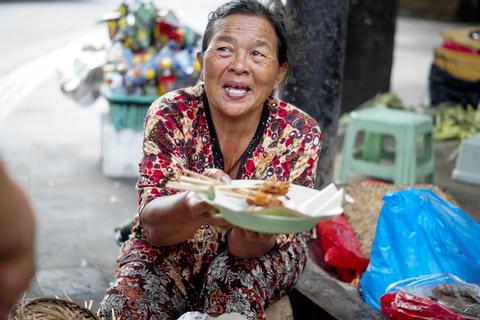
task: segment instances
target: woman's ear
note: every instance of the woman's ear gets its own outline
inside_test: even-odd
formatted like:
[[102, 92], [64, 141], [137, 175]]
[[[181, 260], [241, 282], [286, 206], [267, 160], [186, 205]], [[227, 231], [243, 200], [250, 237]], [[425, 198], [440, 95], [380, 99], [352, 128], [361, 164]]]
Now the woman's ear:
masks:
[[199, 63], [201, 68], [200, 75], [199, 77], [201, 81], [204, 81], [203, 63], [203, 56], [202, 52], [197, 52], [196, 57], [196, 58]]
[[279, 89], [287, 74], [289, 66], [286, 62], [284, 64], [283, 62], [279, 69], [276, 79], [275, 78], [274, 90], [278, 90]]

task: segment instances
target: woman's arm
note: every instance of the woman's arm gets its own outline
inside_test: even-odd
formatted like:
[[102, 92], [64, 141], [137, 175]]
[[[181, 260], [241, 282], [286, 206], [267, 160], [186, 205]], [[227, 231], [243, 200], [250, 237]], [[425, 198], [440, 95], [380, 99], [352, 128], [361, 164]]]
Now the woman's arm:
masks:
[[229, 227], [229, 224], [225, 221], [221, 215], [215, 214], [214, 209], [193, 192], [184, 192], [175, 195], [157, 198], [148, 203], [143, 209], [140, 215], [143, 228], [148, 241], [154, 246], [167, 246], [180, 243], [191, 237], [195, 231], [199, 229], [201, 225], [208, 224], [224, 227]]

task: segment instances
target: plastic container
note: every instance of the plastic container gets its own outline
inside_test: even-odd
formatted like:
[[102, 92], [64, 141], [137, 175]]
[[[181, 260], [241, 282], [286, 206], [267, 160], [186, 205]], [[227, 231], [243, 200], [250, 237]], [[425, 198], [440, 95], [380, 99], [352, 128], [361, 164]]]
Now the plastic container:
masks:
[[145, 117], [148, 109], [152, 102], [158, 98], [158, 96], [132, 95], [114, 94], [106, 87], [102, 87], [102, 94], [109, 103], [109, 115], [114, 127], [118, 131], [125, 129], [131, 129], [135, 131], [142, 131]]
[[452, 179], [459, 181], [473, 184], [480, 185], [480, 166], [478, 166], [478, 159], [480, 159], [480, 134], [476, 135], [464, 140], [461, 145], [455, 168], [452, 174]]

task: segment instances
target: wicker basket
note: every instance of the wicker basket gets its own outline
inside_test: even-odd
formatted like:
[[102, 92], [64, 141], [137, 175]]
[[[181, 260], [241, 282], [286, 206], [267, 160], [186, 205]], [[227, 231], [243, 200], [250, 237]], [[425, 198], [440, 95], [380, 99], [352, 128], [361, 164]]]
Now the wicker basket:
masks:
[[19, 301], [11, 310], [7, 318], [9, 320], [88, 320], [101, 320], [98, 316], [90, 310], [71, 301], [67, 301], [53, 298], [38, 298], [36, 299]]

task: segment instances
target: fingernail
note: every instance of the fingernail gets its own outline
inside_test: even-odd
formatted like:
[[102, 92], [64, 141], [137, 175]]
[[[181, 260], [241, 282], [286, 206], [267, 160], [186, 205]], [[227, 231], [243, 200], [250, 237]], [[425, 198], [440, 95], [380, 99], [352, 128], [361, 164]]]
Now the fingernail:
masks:
[[226, 183], [230, 183], [231, 181], [230, 177], [226, 176], [223, 176], [219, 179], [223, 182]]

